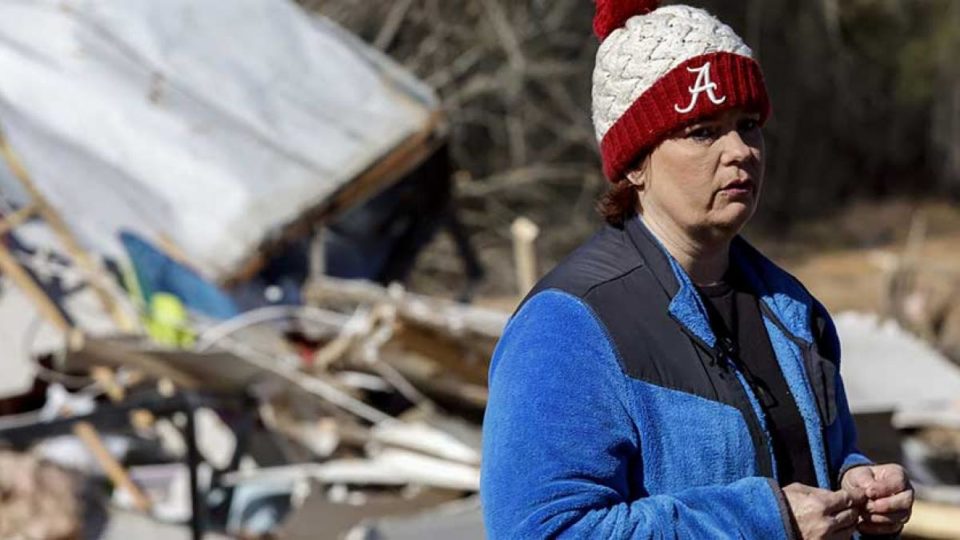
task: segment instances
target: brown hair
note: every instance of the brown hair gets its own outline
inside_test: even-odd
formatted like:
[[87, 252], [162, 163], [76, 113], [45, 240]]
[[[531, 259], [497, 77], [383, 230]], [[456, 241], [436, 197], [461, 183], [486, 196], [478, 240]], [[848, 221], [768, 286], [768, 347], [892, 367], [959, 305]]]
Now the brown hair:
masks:
[[[621, 229], [625, 222], [638, 212], [639, 207], [638, 194], [638, 187], [631, 182], [625, 173], [615, 182], [610, 185], [608, 189], [601, 197], [597, 205], [597, 209], [607, 223]], [[646, 167], [648, 153], [644, 153], [629, 170], [633, 170]]]
[[618, 181], [612, 184], [599, 200], [597, 209], [607, 223], [616, 227], [622, 227], [631, 216], [637, 212], [637, 187], [625, 177], [621, 177]]

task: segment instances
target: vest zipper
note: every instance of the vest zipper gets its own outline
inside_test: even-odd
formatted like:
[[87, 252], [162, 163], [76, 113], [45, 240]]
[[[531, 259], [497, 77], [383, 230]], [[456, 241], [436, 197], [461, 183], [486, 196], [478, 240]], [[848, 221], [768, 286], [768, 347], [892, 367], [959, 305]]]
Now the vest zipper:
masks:
[[760, 431], [762, 448], [758, 449], [758, 453], [765, 450], [769, 460], [770, 473], [773, 479], [779, 481], [775, 456], [773, 452], [773, 446], [766, 422], [765, 416], [760, 406], [760, 402], [740, 370], [732, 360], [730, 356], [723, 351], [721, 338], [715, 338], [715, 346], [711, 347], [701, 338], [695, 334], [670, 312], [670, 317], [681, 327], [682, 331], [707, 353], [718, 367], [731, 371], [745, 394], [753, 412], [753, 417]]
[[[829, 478], [830, 457], [825, 419], [820, 417], [819, 408], [817, 404], [818, 397], [814, 391], [810, 378], [809, 366], [813, 363], [813, 356], [812, 351], [814, 344], [801, 339], [788, 330], [762, 299], [759, 303], [762, 313], [799, 349], [801, 360], [801, 366], [804, 377], [804, 383], [814, 402], [814, 406], [818, 407], [817, 417], [819, 424], [821, 449], [826, 460], [825, 464]], [[832, 486], [820, 486], [831, 490]], [[808, 444], [810, 443], [808, 435]]]

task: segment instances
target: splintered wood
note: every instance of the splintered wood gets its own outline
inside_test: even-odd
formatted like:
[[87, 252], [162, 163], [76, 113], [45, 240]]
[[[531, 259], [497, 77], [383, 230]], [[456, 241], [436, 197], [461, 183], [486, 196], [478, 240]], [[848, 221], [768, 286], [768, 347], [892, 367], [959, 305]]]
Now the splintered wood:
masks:
[[[5, 134], [0, 126], [0, 155], [15, 178], [29, 195], [32, 202], [9, 219], [3, 222], [4, 233], [33, 216], [40, 216], [52, 229], [71, 258], [83, 272], [93, 290], [104, 309], [113, 319], [118, 329], [124, 332], [134, 332], [140, 327], [118, 300], [118, 288], [109, 278], [97, 260], [84, 249], [59, 213], [49, 204], [40, 190], [34, 183], [19, 157], [9, 143]], [[62, 327], [64, 323], [56, 314], [47, 313], [47, 308], [41, 308], [55, 325]], [[9, 262], [2, 266], [5, 271], [11, 271]], [[17, 279], [18, 283], [22, 288], [26, 285], [22, 279]], [[27, 293], [33, 295], [32, 287], [26, 286]], [[2, 242], [0, 242], [0, 252], [5, 253]], [[39, 305], [44, 305], [43, 299], [37, 299]]]
[[[353, 309], [362, 305], [389, 306], [395, 318], [392, 338], [378, 347], [379, 359], [393, 368], [416, 388], [427, 395], [445, 402], [456, 399], [471, 407], [483, 409], [486, 398], [486, 378], [490, 357], [508, 318], [506, 313], [409, 293], [398, 287], [385, 288], [367, 282], [325, 279], [313, 283], [305, 290], [309, 303], [336, 309]], [[352, 339], [359, 343], [359, 335]]]

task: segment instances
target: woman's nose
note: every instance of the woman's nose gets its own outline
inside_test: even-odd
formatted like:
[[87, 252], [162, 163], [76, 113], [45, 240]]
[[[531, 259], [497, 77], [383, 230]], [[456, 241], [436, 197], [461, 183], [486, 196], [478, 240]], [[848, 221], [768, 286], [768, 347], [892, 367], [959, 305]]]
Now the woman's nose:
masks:
[[753, 149], [745, 140], [741, 133], [736, 129], [729, 129], [723, 136], [723, 152], [728, 161], [732, 163], [742, 162], [753, 157]]

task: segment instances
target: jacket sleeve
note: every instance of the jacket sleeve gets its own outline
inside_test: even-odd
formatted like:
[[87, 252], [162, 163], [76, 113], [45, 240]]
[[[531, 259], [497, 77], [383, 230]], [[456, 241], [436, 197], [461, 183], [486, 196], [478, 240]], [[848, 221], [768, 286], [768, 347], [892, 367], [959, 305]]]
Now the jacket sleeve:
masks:
[[[849, 410], [841, 378], [838, 375], [837, 380], [838, 419], [833, 426], [828, 427], [828, 436], [839, 441], [840, 450], [833, 467], [837, 472], [836, 480], [838, 488], [843, 475], [850, 469], [861, 465], [870, 465], [874, 462], [857, 449], [857, 436], [853, 418]], [[836, 431], [840, 433], [833, 434], [829, 431]]]
[[842, 477], [848, 469], [861, 465], [868, 465], [874, 463], [857, 449], [857, 435], [854, 420], [850, 411], [840, 371], [841, 346], [835, 325], [824, 306], [817, 302], [814, 308], [816, 339], [818, 348], [822, 355], [833, 361], [836, 367], [835, 386], [835, 396], [837, 407], [837, 416], [833, 423], [827, 426], [827, 439], [830, 450], [830, 466], [836, 475], [834, 480], [838, 489]]
[[667, 495], [645, 496], [630, 493], [628, 474], [635, 474], [640, 465], [640, 431], [624, 398], [626, 381], [606, 333], [589, 308], [579, 300], [562, 292], [548, 290], [533, 296], [513, 318], [498, 345], [491, 364], [489, 404], [485, 415], [481, 491], [485, 524], [490, 538], [787, 538], [790, 522], [780, 490], [770, 478], [747, 478], [725, 485], [691, 488]]

